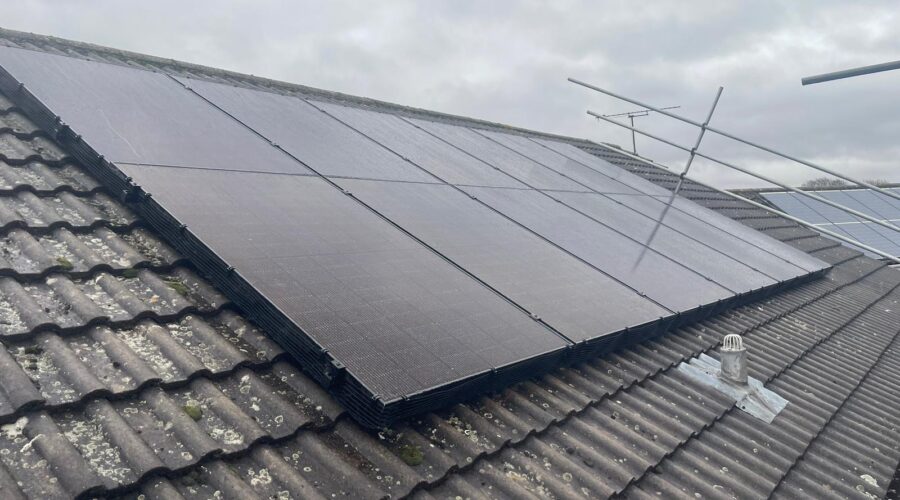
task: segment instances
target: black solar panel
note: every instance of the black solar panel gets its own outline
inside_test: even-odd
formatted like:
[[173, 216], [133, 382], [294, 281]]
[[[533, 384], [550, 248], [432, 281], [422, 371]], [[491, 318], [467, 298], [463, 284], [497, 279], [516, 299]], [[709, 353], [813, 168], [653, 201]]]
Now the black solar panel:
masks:
[[196, 92], [305, 163], [322, 175], [425, 182], [435, 182], [434, 178], [342, 124], [301, 99], [178, 77], [180, 81]]
[[[126, 165], [123, 170], [191, 229], [310, 336], [362, 379], [365, 385], [386, 402], [564, 347], [567, 342], [499, 296], [320, 178]], [[615, 326], [628, 326], [622, 320]]]
[[408, 119], [409, 122], [464, 152], [536, 189], [587, 191], [584, 187], [565, 177], [523, 156], [519, 155], [484, 137], [472, 130], [462, 127], [418, 119]]
[[[836, 207], [793, 192], [769, 192], [762, 194], [768, 201], [784, 212], [804, 220], [822, 228], [852, 239], [866, 245], [895, 256], [900, 256], [900, 232], [886, 228]], [[871, 189], [820, 190], [813, 193], [819, 196], [875, 218], [900, 226], [900, 201]], [[853, 245], [849, 245], [875, 258], [882, 256]], [[889, 190], [900, 194], [900, 189], [893, 188]]]
[[[769, 286], [775, 283], [776, 279], [752, 268], [740, 259], [731, 257], [725, 253], [709, 247], [673, 230], [668, 226], [662, 226], [649, 246], [653, 251], [685, 266], [710, 281], [728, 289], [732, 292]], [[633, 211], [621, 208], [624, 203], [599, 194], [563, 192], [554, 194], [557, 198], [595, 220], [641, 244], [646, 242], [657, 223], [654, 219]], [[788, 270], [795, 276], [803, 272], [798, 268]], [[619, 198], [637, 198], [632, 195], [620, 196]], [[746, 253], [741, 249], [741, 254]]]
[[178, 82], [163, 74], [7, 47], [0, 47], [0, 65], [21, 80], [51, 110], [59, 114], [64, 112], [63, 120], [110, 161], [121, 163], [157, 164], [218, 169], [274, 172], [311, 173], [306, 168], [281, 154], [262, 138], [251, 133], [226, 115], [185, 90]]
[[[668, 197], [669, 192], [566, 143], [495, 132], [129, 68], [0, 47], [0, 65], [13, 76], [0, 76], [4, 89], [22, 81], [39, 100], [29, 106], [55, 112], [87, 142], [75, 150], [117, 193], [126, 191], [138, 210], [261, 324], [364, 423], [375, 426], [506, 384], [628, 341], [663, 332], [673, 324], [695, 319], [828, 267], [824, 263], [679, 197], [643, 261], [636, 260]], [[101, 162], [94, 150], [113, 163]]]
[[457, 185], [470, 185], [526, 189], [527, 186], [511, 177], [420, 129], [398, 116], [328, 103], [312, 101], [314, 105], [401, 156], [407, 158], [417, 166], [449, 183]]
[[734, 293], [688, 268], [656, 252], [648, 252], [640, 264], [635, 267], [642, 245], [557, 202], [553, 199], [537, 191], [509, 190], [490, 188], [467, 188], [467, 190], [492, 207], [596, 267], [637, 290], [641, 293], [673, 311], [687, 311], [699, 306], [731, 297]]
[[[341, 184], [362, 200], [499, 291], [532, 313], [536, 314], [569, 339], [575, 341], [589, 340], [667, 315], [671, 312], [647, 299], [638, 292], [563, 251], [472, 199], [461, 191], [446, 185], [425, 185], [357, 180], [342, 180]], [[516, 190], [500, 190], [506, 192], [524, 193]], [[717, 298], [723, 298], [728, 295], [723, 291]], [[703, 303], [698, 301], [690, 305], [696, 307]]]

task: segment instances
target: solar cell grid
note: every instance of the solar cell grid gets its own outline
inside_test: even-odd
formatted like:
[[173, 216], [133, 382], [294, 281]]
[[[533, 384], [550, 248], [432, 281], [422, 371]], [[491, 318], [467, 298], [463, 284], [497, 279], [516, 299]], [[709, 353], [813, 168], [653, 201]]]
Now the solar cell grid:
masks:
[[[763, 274], [775, 279], [782, 279], [786, 276], [799, 275], [806, 272], [803, 268], [758, 246], [753, 245], [733, 234], [710, 224], [701, 223], [694, 217], [680, 210], [672, 209], [667, 212], [663, 221], [665, 226], [673, 228], [730, 258], [737, 270], [750, 266]], [[655, 197], [640, 195], [636, 196], [609, 194], [610, 198], [627, 206], [642, 214], [654, 224], [661, 219], [666, 203]]]
[[[810, 255], [786, 245], [769, 237], [762, 233], [751, 229], [736, 220], [724, 217], [684, 198], [678, 197], [672, 203], [673, 207], [693, 216], [695, 220], [704, 220], [708, 223], [725, 231], [736, 235], [745, 241], [807, 271], [813, 271], [820, 268], [821, 261]], [[658, 197], [668, 202], [669, 196]]]

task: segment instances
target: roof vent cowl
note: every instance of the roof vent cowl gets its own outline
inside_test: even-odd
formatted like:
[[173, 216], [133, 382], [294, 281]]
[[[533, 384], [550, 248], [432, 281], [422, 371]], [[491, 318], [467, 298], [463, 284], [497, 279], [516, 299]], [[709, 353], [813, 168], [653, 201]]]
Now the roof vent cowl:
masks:
[[735, 334], [730, 334], [725, 336], [722, 347], [720, 351], [720, 361], [721, 365], [719, 376], [722, 379], [733, 384], [744, 385], [748, 385], [747, 349], [743, 345], [742, 336]]
[[724, 337], [718, 360], [704, 353], [680, 364], [677, 368], [704, 389], [717, 392], [734, 401], [739, 409], [767, 423], [772, 423], [776, 416], [787, 406], [788, 402], [785, 398], [764, 386], [763, 381], [748, 376], [747, 350], [740, 335], [729, 334]]

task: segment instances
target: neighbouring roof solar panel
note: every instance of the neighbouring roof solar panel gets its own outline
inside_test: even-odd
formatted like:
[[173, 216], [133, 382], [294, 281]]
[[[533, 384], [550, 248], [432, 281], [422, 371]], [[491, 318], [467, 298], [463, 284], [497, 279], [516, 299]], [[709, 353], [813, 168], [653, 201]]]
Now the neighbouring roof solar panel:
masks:
[[[865, 208], [860, 210], [865, 213], [873, 213], [884, 219], [893, 220], [900, 220], [900, 201], [894, 199], [877, 192], [870, 190], [850, 190], [845, 192], [852, 198], [856, 199]], [[900, 193], [899, 189], [888, 189], [889, 192]]]
[[[865, 204], [861, 202], [859, 198], [866, 198], [866, 196], [854, 196], [852, 191], [830, 191], [825, 193], [820, 193], [819, 196], [840, 204], [849, 208], [881, 219], [890, 218], [890, 215], [882, 215]], [[851, 214], [846, 214], [845, 217], [852, 217], [852, 220], [861, 222], [865, 220]], [[895, 216], [899, 210], [894, 209]], [[896, 202], [900, 205], [900, 199]], [[841, 210], [836, 208], [835, 210]]]
[[[794, 192], [762, 192], [762, 196], [780, 210], [813, 224], [817, 227], [848, 237], [863, 244], [895, 256], [900, 256], [900, 232], [886, 228], [836, 207]], [[835, 190], [811, 191], [816, 195], [873, 217], [900, 226], [900, 201], [871, 189], [847, 189]], [[882, 256], [850, 244], [876, 259]], [[900, 193], [897, 188], [890, 188], [891, 192]]]
[[852, 238], [865, 244], [869, 244], [875, 248], [880, 248], [893, 243], [874, 229], [879, 226], [874, 224], [854, 223], [840, 224], [841, 229], [845, 231]]
[[[815, 210], [810, 203], [814, 200], [800, 196], [794, 196], [787, 193], [763, 193], [764, 197], [784, 212], [799, 218], [812, 224], [828, 224], [833, 223], [828, 218], [819, 211]], [[835, 223], [845, 221], [849, 214], [838, 212], [834, 212], [833, 216], [837, 215]], [[824, 208], [828, 205], [822, 205]]]
[[[811, 272], [827, 270], [827, 265], [679, 197], [674, 203], [674, 217], [640, 263], [636, 262], [653, 216], [640, 205], [616, 202], [614, 196], [666, 196], [666, 191], [567, 144], [527, 139], [523, 142], [456, 125], [226, 85], [9, 48], [0, 48], [0, 84], [42, 117], [39, 122], [64, 140], [116, 193], [128, 197], [139, 212], [259, 322], [363, 423], [376, 426], [473, 395], [610, 348], [621, 340], [637, 340], [750, 297], [808, 275], [757, 256], [762, 250]], [[723, 266], [734, 244], [718, 246], [715, 230], [750, 243], [751, 251], [731, 257], [748, 265]], [[71, 126], [74, 133], [52, 121], [54, 113]], [[94, 88], [73, 96], [70, 85]], [[708, 225], [694, 232], [691, 224]]]

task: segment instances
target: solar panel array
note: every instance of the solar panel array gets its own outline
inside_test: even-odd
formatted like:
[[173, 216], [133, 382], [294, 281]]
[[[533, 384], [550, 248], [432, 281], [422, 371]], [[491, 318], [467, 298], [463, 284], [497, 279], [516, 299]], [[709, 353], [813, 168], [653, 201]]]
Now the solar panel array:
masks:
[[[184, 223], [191, 238], [175, 239], [193, 255], [205, 251], [217, 259], [198, 259], [238, 304], [255, 311], [274, 337], [303, 361], [365, 423], [375, 425], [515, 380], [613, 345], [618, 340], [657, 333], [676, 322], [696, 318], [826, 269], [827, 264], [679, 197], [642, 262], [636, 260], [670, 196], [667, 191], [564, 142], [467, 127], [362, 108], [23, 50], [1, 47], [0, 65], [125, 175], [150, 197], [137, 206], [168, 235]], [[326, 357], [340, 374], [336, 375], [314, 361]], [[231, 281], [249, 284], [244, 294]]]
[[[784, 212], [823, 228], [854, 240], [894, 256], [900, 256], [900, 233], [817, 200], [792, 192], [771, 192], [762, 194], [768, 201]], [[871, 189], [815, 190], [816, 195], [878, 219], [900, 226], [900, 201]], [[874, 258], [882, 257], [862, 248], [850, 245]], [[900, 194], [900, 189], [891, 187], [888, 191]]]

